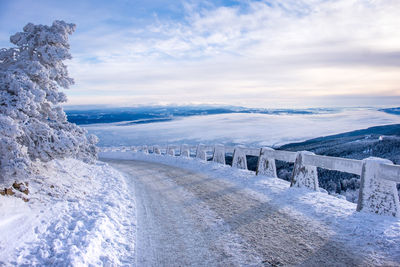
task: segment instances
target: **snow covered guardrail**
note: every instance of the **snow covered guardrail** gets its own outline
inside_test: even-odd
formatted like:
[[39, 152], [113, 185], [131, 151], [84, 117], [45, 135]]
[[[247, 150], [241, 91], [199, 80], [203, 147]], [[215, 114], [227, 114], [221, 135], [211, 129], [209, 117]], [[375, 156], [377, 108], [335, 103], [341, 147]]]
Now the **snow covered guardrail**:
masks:
[[225, 159], [226, 154], [232, 154], [232, 166], [241, 169], [247, 169], [247, 161], [246, 156], [254, 156], [258, 157], [258, 161], [256, 175], [263, 175], [277, 178], [276, 166], [275, 161], [276, 160], [294, 163], [293, 173], [291, 179], [291, 187], [305, 187], [317, 191], [319, 191], [317, 167], [332, 170], [360, 175], [361, 179], [360, 189], [357, 207], [357, 211], [363, 211], [386, 215], [390, 215], [400, 217], [400, 207], [396, 184], [400, 182], [400, 165], [395, 165], [390, 161], [386, 159], [376, 158], [370, 157], [363, 160], [358, 160], [317, 155], [311, 152], [305, 151], [295, 152], [279, 150], [275, 150], [267, 147], [261, 148], [250, 148], [239, 146], [235, 147], [220, 145], [211, 146], [200, 144], [196, 146], [183, 145], [153, 146], [146, 146], [127, 148], [122, 148], [121, 151], [141, 151], [145, 153], [151, 153], [163, 155], [189, 157], [194, 157], [203, 160], [209, 160], [208, 155], [212, 155], [211, 160], [221, 164], [226, 164]]

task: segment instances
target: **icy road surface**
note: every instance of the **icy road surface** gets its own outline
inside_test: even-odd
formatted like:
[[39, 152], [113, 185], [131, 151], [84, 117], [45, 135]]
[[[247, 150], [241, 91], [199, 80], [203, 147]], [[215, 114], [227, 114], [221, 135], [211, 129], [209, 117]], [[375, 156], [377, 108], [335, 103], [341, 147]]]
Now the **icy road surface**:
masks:
[[125, 174], [134, 184], [136, 197], [137, 215], [136, 266], [237, 266], [241, 265], [274, 266], [294, 265], [307, 266], [367, 266], [373, 263], [363, 261], [364, 257], [358, 253], [352, 253], [353, 249], [347, 245], [332, 239], [328, 226], [293, 215], [259, 197], [253, 192], [230, 181], [217, 179], [205, 174], [194, 173], [190, 171], [157, 163], [129, 160], [104, 160]]

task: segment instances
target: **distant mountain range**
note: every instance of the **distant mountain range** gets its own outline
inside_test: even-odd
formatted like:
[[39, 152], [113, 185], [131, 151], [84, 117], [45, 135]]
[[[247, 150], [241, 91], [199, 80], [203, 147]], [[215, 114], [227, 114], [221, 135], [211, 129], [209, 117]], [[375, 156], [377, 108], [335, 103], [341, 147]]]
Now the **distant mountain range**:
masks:
[[99, 108], [87, 110], [74, 109], [66, 110], [68, 121], [78, 124], [112, 123], [125, 122], [121, 125], [139, 124], [159, 122], [172, 120], [176, 118], [183, 117], [203, 115], [228, 114], [229, 113], [248, 113], [271, 114], [277, 115], [286, 114], [315, 114], [339, 112], [340, 108], [320, 108], [298, 109], [272, 109], [250, 108], [231, 106], [215, 106], [202, 105], [198, 106], [160, 106], [140, 107], [118, 108]]

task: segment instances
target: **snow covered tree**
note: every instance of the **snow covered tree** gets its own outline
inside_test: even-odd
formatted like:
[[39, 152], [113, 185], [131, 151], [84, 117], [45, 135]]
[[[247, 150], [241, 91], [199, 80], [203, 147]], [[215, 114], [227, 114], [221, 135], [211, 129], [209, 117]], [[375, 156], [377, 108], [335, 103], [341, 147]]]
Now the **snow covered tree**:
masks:
[[36, 160], [47, 161], [57, 158], [72, 157], [81, 159], [87, 162], [93, 162], [97, 157], [97, 137], [93, 136], [87, 137], [87, 131], [69, 122], [60, 104], [66, 101], [65, 93], [59, 92], [59, 88], [67, 88], [73, 84], [73, 79], [68, 76], [67, 66], [62, 62], [70, 58], [68, 38], [75, 30], [75, 25], [66, 23], [62, 21], [54, 21], [52, 26], [28, 24], [24, 27], [23, 31], [11, 36], [10, 40], [16, 47], [0, 50], [0, 183], [8, 185], [19, 176], [29, 172], [31, 164]]

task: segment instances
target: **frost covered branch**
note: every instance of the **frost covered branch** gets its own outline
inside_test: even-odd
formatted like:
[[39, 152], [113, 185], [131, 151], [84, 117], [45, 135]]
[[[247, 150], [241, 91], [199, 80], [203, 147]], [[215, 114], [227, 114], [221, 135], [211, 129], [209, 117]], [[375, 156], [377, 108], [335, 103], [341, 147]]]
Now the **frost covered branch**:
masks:
[[74, 32], [76, 26], [62, 21], [54, 21], [52, 26], [27, 24], [22, 31], [11, 36], [10, 40], [16, 47], [0, 50], [0, 183], [9, 186], [20, 177], [29, 174], [32, 170], [33, 161], [48, 161], [56, 158], [73, 157], [89, 162], [95, 161], [97, 154], [97, 137], [93, 136], [87, 137], [87, 132], [83, 129], [74, 124], [69, 123], [60, 103], [66, 102], [66, 95], [58, 88], [67, 88], [75, 82], [69, 77], [67, 67], [62, 61], [72, 58], [69, 49], [68, 36]]

